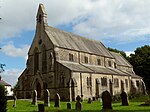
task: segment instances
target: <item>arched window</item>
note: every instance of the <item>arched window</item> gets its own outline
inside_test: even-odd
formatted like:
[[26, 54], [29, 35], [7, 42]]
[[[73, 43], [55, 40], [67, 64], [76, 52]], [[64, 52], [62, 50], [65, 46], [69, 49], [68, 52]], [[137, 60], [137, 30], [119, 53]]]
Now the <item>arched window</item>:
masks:
[[47, 62], [46, 49], [45, 45], [44, 44], [42, 47], [42, 73], [46, 73], [47, 69]]
[[101, 85], [103, 86], [107, 86], [107, 79], [108, 78], [104, 77], [102, 78], [101, 79]]
[[84, 62], [87, 63], [88, 63], [88, 57], [86, 56], [84, 56]]
[[66, 86], [65, 83], [66, 85], [65, 77], [66, 79], [64, 72], [62, 71], [60, 71], [60, 87], [65, 87]]
[[89, 78], [87, 76], [87, 88], [89, 85]]
[[74, 61], [73, 56], [74, 55], [69, 53], [69, 61]]
[[119, 81], [116, 77], [114, 80], [114, 87], [119, 87]]
[[92, 85], [92, 81], [91, 77], [87, 77], [87, 87], [91, 87]]
[[35, 48], [34, 51], [34, 73], [36, 73], [39, 68], [39, 57], [38, 48]]
[[101, 60], [99, 59], [97, 59], [97, 65], [101, 65]]
[[111, 61], [108, 61], [108, 66], [111, 67], [112, 67]]
[[126, 88], [128, 88], [128, 79], [125, 79]]

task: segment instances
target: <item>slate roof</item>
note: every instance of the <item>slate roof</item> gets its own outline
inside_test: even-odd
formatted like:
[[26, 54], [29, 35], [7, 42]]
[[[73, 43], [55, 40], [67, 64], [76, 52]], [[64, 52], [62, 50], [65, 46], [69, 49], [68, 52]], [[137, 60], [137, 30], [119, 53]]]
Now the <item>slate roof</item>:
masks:
[[110, 53], [115, 57], [117, 65], [125, 66], [132, 67], [132, 66], [121, 54], [113, 52]]
[[122, 70], [112, 68], [110, 67], [107, 68], [117, 73], [117, 75], [129, 76], [128, 75], [128, 74], [124, 72], [120, 71]]
[[133, 78], [143, 78], [139, 76], [134, 73], [128, 72], [123, 70], [121, 71], [127, 74]]
[[94, 65], [84, 64], [83, 63], [84, 66], [90, 69], [95, 73], [106, 74], [116, 75], [116, 72], [113, 71], [103, 66]]
[[55, 46], [64, 48], [68, 49], [73, 50], [84, 52], [92, 54], [94, 54], [107, 57], [112, 58], [114, 58], [110, 52], [105, 47], [101, 42], [86, 38], [72, 33], [66, 32], [62, 30], [48, 26], [48, 27], [45, 28], [45, 31], [54, 45]]
[[93, 71], [88, 68], [81, 65], [82, 64], [72, 62], [64, 61], [58, 61], [58, 63], [59, 63], [66, 67], [72, 71], [79, 72], [85, 72], [92, 73]]
[[119, 70], [112, 68], [110, 68], [102, 66], [95, 65], [83, 64], [76, 63], [67, 61], [59, 61], [61, 60], [57, 61], [59, 63], [72, 71], [77, 72], [92, 73], [104, 74], [113, 75], [119, 75], [128, 76], [128, 74]]

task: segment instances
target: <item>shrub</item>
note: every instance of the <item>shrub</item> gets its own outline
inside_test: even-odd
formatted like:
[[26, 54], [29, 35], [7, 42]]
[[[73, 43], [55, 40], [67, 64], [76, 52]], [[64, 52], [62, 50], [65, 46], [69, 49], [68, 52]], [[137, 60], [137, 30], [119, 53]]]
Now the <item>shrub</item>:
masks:
[[121, 100], [121, 99], [120, 95], [114, 95], [112, 98], [113, 103], [114, 102], [117, 102]]
[[7, 110], [7, 102], [6, 93], [5, 89], [3, 85], [0, 85], [0, 112], [6, 112]]

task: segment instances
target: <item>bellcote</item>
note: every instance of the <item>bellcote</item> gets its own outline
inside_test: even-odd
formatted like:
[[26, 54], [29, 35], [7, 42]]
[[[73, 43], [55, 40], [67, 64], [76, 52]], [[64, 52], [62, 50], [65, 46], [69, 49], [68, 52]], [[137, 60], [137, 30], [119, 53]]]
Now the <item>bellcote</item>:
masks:
[[47, 15], [43, 4], [39, 4], [39, 6], [36, 18], [37, 20], [36, 19], [37, 23], [38, 24], [42, 24], [40, 25], [48, 26], [47, 21]]

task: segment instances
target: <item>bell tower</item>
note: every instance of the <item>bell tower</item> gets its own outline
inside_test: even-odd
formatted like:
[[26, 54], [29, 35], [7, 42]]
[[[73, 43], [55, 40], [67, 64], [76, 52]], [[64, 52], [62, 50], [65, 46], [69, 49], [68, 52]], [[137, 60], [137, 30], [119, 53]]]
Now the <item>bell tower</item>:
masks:
[[47, 15], [43, 4], [39, 4], [39, 6], [36, 18], [37, 20], [37, 24], [43, 25], [44, 26], [48, 26], [47, 21]]
[[49, 26], [48, 25], [47, 20], [47, 15], [43, 4], [39, 4], [38, 13], [37, 11], [36, 20], [36, 34], [38, 38], [38, 44], [41, 45], [42, 45], [42, 35], [44, 34], [42, 34], [45, 29], [45, 27]]

